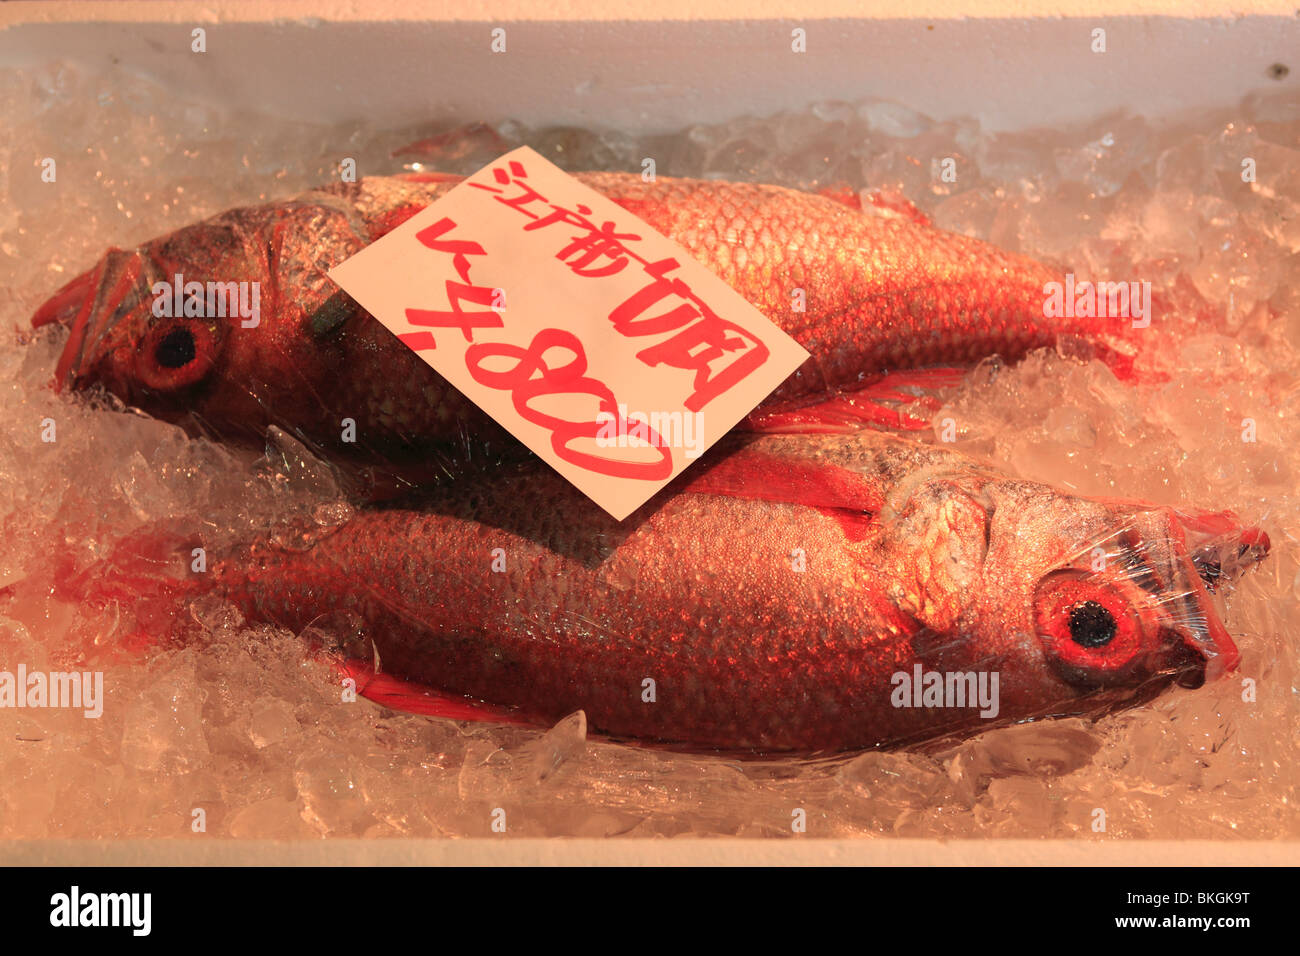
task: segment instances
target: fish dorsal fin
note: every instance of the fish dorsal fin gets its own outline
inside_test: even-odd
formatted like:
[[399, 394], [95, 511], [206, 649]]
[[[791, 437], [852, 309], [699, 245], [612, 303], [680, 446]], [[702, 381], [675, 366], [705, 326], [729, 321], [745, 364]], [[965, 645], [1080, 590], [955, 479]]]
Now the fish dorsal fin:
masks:
[[740, 428], [763, 433], [851, 433], [865, 426], [911, 431], [919, 431], [929, 427], [931, 421], [908, 414], [904, 409], [910, 405], [933, 414], [943, 406], [942, 391], [958, 385], [964, 373], [962, 369], [942, 367], [904, 370], [884, 374], [853, 389], [843, 389], [808, 402], [794, 401], [768, 408], [759, 408], [743, 419]]

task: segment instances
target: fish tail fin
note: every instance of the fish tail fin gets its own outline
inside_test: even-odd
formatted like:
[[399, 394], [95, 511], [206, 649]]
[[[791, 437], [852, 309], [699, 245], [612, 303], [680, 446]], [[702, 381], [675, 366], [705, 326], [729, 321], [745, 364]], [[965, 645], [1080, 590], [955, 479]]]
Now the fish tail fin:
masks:
[[875, 217], [904, 220], [926, 227], [932, 226], [932, 220], [899, 191], [880, 188], [860, 191], [845, 182], [837, 182], [818, 189], [816, 194], [852, 209]]
[[885, 218], [902, 219], [921, 226], [932, 227], [932, 220], [900, 192], [895, 190], [877, 188], [861, 193], [860, 206], [865, 212]]
[[[1056, 342], [1055, 348], [1058, 355], [1084, 362], [1095, 359], [1107, 366], [1119, 381], [1131, 382], [1138, 379], [1136, 350], [1123, 341], [1112, 337], [1113, 345], [1101, 340], [1081, 336], [1063, 335]], [[1142, 374], [1141, 378], [1148, 382], [1161, 380], [1160, 374], [1149, 367]]]
[[838, 182], [831, 185], [820, 188], [816, 191], [818, 195], [842, 204], [851, 209], [861, 211], [863, 207], [859, 193], [855, 188], [845, 183]]
[[464, 158], [471, 155], [488, 155], [488, 162], [493, 157], [502, 155], [512, 148], [512, 143], [500, 134], [492, 125], [479, 121], [459, 125], [395, 149], [389, 155], [394, 158], [413, 157], [428, 162], [442, 162]]
[[182, 550], [194, 546], [194, 539], [166, 521], [133, 532], [118, 542], [108, 556], [83, 567], [78, 567], [72, 553], [62, 554], [54, 562], [53, 595], [61, 600], [99, 609], [115, 604], [131, 612], [135, 628], [123, 638], [125, 644], [139, 649], [171, 639], [177, 632], [176, 602], [205, 592], [216, 585], [209, 575], [176, 576]]

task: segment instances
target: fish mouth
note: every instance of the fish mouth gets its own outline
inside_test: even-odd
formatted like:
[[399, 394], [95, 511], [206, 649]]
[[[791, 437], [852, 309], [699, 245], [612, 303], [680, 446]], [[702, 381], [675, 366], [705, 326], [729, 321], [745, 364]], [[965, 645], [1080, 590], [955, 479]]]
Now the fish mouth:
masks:
[[1232, 512], [1192, 512], [1180, 511], [1177, 516], [1187, 535], [1190, 557], [1208, 592], [1215, 593], [1246, 570], [1266, 557], [1271, 548], [1271, 542], [1267, 534], [1257, 527], [1242, 525]]
[[1154, 579], [1147, 586], [1159, 601], [1164, 622], [1166, 656], [1164, 668], [1175, 672], [1178, 684], [1195, 687], [1234, 671], [1240, 662], [1240, 652], [1223, 624], [1215, 597], [1229, 581], [1266, 556], [1271, 545], [1268, 537], [1260, 528], [1243, 525], [1233, 513], [1161, 509], [1134, 516], [1135, 539], [1140, 540], [1146, 567]]
[[55, 369], [54, 388], [59, 391], [74, 385], [78, 376], [94, 357], [101, 355], [109, 335], [134, 305], [143, 267], [143, 257], [137, 252], [111, 249], [92, 269], [76, 277], [60, 289], [33, 314], [31, 321], [33, 329], [57, 323], [69, 328], [69, 337]]

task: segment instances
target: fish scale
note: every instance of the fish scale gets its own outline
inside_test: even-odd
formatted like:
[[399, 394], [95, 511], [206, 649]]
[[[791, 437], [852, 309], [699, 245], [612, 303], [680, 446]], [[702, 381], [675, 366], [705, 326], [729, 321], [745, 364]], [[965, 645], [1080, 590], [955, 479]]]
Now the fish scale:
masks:
[[[56, 375], [61, 384], [102, 385], [126, 401], [170, 421], [203, 421], [207, 433], [260, 442], [270, 424], [295, 433], [327, 454], [442, 464], [485, 447], [499, 452], [518, 444], [330, 281], [325, 272], [456, 186], [457, 177], [423, 174], [404, 177], [373, 177], [314, 190], [288, 202], [231, 210], [125, 253], [115, 252], [55, 295], [34, 317], [35, 324], [60, 320], [73, 329]], [[1068, 337], [1089, 341], [1103, 358], [1131, 356], [1135, 342], [1125, 320], [1044, 316], [1044, 285], [1059, 278], [1053, 270], [1022, 256], [894, 214], [852, 208], [843, 201], [774, 186], [606, 173], [579, 173], [574, 175], [679, 243], [808, 350], [811, 357], [761, 403], [760, 411], [816, 404], [900, 370], [968, 363], [996, 352], [1009, 359]], [[236, 319], [155, 318], [150, 312], [151, 284], [175, 273], [194, 281], [259, 280], [267, 291], [258, 328], [242, 328]], [[198, 335], [194, 358], [182, 368], [163, 367], [150, 349], [171, 328]], [[355, 421], [355, 442], [344, 441], [341, 423]], [[806, 292], [805, 311], [795, 310], [795, 289]]]
[[[229, 211], [127, 252], [115, 250], [49, 300], [33, 319], [71, 328], [55, 377], [61, 385], [101, 386], [147, 411], [225, 437], [258, 440], [275, 424], [329, 454], [365, 454], [446, 470], [475, 455], [495, 465], [492, 480], [433, 489], [419, 506], [363, 511], [340, 528], [288, 549], [274, 540], [250, 544], [181, 590], [219, 589], [250, 617], [302, 630], [335, 610], [359, 613], [387, 671], [459, 699], [460, 715], [486, 705], [541, 723], [583, 708], [596, 732], [657, 743], [749, 753], [829, 751], [906, 743], [988, 725], [970, 704], [934, 704], [893, 693], [912, 671], [998, 676], [997, 720], [1093, 711], [1147, 697], [1176, 679], [1192, 683], [1230, 671], [1239, 659], [1205, 589], [1267, 551], [1267, 537], [1225, 514], [1187, 514], [1140, 503], [1095, 501], [1001, 475], [954, 453], [871, 430], [844, 436], [731, 437], [623, 524], [611, 520], [548, 468], [508, 463], [516, 443], [331, 282], [326, 272], [451, 189], [458, 178], [425, 174], [332, 185], [289, 201]], [[905, 376], [882, 388], [886, 373], [969, 362], [1077, 338], [1120, 367], [1137, 343], [1128, 319], [1044, 316], [1045, 286], [1058, 278], [1048, 267], [903, 215], [872, 214], [840, 201], [772, 186], [591, 173], [576, 176], [681, 244], [804, 346], [812, 357], [762, 402], [761, 411], [811, 406], [800, 427], [847, 408], [836, 396], [865, 384], [897, 402]], [[267, 292], [260, 324], [248, 329], [232, 318], [153, 316], [151, 289], [180, 272], [188, 282], [257, 280]], [[1108, 568], [1090, 566], [1098, 546], [1120, 559]], [[356, 424], [356, 444], [341, 439], [345, 419]], [[494, 548], [505, 554], [505, 570], [492, 569]]]
[[[505, 470], [489, 483], [433, 494], [416, 507], [366, 511], [305, 547], [258, 542], [218, 562], [201, 587], [217, 587], [250, 618], [299, 630], [333, 611], [359, 614], [388, 673], [543, 724], [582, 708], [593, 730], [616, 737], [694, 748], [765, 753], [854, 749], [929, 738], [989, 725], [972, 706], [913, 708], [893, 702], [898, 673], [925, 672], [999, 674], [998, 720], [1092, 711], [1148, 696], [1178, 676], [1218, 674], [1235, 665], [1236, 651], [1194, 573], [1188, 579], [1184, 533], [1169, 508], [1092, 500], [1003, 476], [959, 454], [872, 430], [849, 436], [766, 436], [731, 447], [621, 523], [590, 507], [558, 474], [534, 465]], [[1125, 637], [1110, 649], [1065, 652], [1070, 610], [1090, 600], [1104, 603]], [[1100, 573], [1089, 566], [1093, 546], [1123, 534], [1130, 561]]]

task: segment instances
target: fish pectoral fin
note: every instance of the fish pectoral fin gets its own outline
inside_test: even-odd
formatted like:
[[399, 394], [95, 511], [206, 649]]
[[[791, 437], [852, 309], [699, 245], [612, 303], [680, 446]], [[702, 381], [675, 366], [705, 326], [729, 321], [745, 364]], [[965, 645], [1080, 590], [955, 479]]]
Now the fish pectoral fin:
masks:
[[759, 450], [745, 448], [696, 470], [682, 489], [691, 493], [720, 495], [737, 498], [792, 503], [823, 509], [832, 509], [869, 516], [878, 513], [884, 502], [878, 484], [865, 476], [846, 468], [817, 461], [771, 455]]
[[744, 428], [765, 433], [825, 433], [852, 432], [864, 426], [877, 426], [912, 431], [922, 430], [929, 426], [929, 419], [919, 418], [905, 411], [906, 407], [916, 407], [934, 413], [944, 404], [937, 393], [960, 383], [964, 371], [956, 368], [930, 368], [891, 372], [855, 389], [842, 391], [807, 404], [757, 410], [744, 420]]
[[443, 719], [525, 725], [530, 724], [505, 708], [437, 690], [427, 685], [390, 674], [373, 672], [373, 662], [349, 658], [341, 664], [342, 675], [356, 680], [357, 691], [361, 696], [391, 710]]

